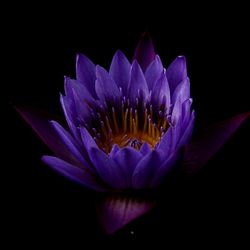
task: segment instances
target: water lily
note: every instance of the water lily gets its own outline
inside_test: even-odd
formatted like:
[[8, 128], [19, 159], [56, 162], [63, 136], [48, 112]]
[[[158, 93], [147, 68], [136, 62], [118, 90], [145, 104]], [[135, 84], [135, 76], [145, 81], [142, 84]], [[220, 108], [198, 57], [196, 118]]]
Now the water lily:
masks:
[[109, 71], [95, 64], [83, 55], [77, 55], [76, 74], [76, 79], [65, 77], [64, 89], [66, 94], [60, 96], [61, 104], [68, 127], [62, 126], [58, 121], [49, 119], [47, 115], [20, 106], [16, 109], [34, 129], [54, 153], [56, 156], [43, 156], [42, 160], [53, 169], [68, 178], [88, 188], [105, 194], [103, 199], [97, 203], [98, 213], [107, 232], [112, 233], [119, 229], [134, 219], [148, 211], [154, 206], [154, 202], [148, 200], [143, 197], [135, 199], [128, 194], [141, 190], [154, 190], [160, 187], [166, 177], [176, 167], [187, 173], [193, 173], [200, 169], [219, 149], [230, 136], [249, 115], [249, 113], [241, 114], [226, 121], [212, 126], [196, 137], [196, 140], [190, 142], [195, 119], [190, 92], [190, 82], [187, 72], [185, 56], [179, 56], [165, 69], [160, 58], [155, 52], [151, 39], [145, 34], [138, 45], [131, 63], [121, 51], [117, 51], [112, 60]]

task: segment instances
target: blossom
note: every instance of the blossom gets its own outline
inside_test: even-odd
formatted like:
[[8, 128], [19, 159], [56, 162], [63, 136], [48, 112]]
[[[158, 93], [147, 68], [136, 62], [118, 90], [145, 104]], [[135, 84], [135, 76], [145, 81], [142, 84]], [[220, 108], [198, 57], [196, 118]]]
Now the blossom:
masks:
[[115, 53], [108, 71], [102, 67], [93, 63], [84, 55], [78, 54], [76, 68], [76, 79], [65, 77], [64, 87], [65, 95], [60, 94], [60, 101], [68, 127], [64, 127], [56, 120], [48, 120], [22, 107], [17, 108], [20, 113], [32, 126], [55, 154], [55, 156], [43, 156], [41, 160], [58, 172], [74, 181], [98, 192], [111, 193], [116, 192], [116, 195], [109, 196], [98, 207], [103, 224], [108, 232], [113, 232], [152, 208], [154, 203], [131, 199], [126, 196], [117, 198], [117, 193], [129, 190], [143, 190], [156, 189], [164, 182], [165, 178], [177, 165], [187, 172], [195, 172], [218, 150], [227, 139], [249, 115], [249, 113], [240, 115], [218, 126], [212, 127], [204, 138], [200, 136], [196, 141], [189, 143], [193, 130], [195, 118], [190, 95], [190, 82], [187, 72], [185, 56], [179, 56], [165, 69], [160, 58], [156, 53], [150, 38], [144, 35], [137, 48], [133, 59], [131, 63], [120, 50]]

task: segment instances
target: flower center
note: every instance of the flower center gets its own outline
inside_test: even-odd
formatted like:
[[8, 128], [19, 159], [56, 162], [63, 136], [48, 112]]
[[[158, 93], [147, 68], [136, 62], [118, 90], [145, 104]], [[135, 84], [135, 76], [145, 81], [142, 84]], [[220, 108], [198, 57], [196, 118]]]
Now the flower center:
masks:
[[116, 144], [121, 147], [130, 146], [138, 150], [139, 150], [143, 143], [147, 142], [151, 148], [154, 148], [168, 128], [168, 124], [165, 113], [166, 113], [166, 108], [164, 104], [157, 108], [153, 108], [153, 106], [148, 103], [144, 103], [138, 99], [132, 108], [128, 99], [123, 98], [120, 104], [112, 105], [107, 104], [103, 111], [97, 112], [98, 119], [91, 123], [94, 125], [90, 131], [99, 147], [103, 149], [108, 154], [111, 150], [113, 145]]

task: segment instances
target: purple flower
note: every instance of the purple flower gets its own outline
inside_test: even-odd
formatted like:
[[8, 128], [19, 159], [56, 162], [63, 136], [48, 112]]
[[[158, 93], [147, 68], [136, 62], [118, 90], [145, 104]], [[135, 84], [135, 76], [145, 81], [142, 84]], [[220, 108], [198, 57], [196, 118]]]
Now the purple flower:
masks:
[[[48, 165], [61, 174], [91, 189], [102, 192], [108, 192], [129, 190], [143, 190], [158, 188], [165, 178], [177, 164], [186, 172], [196, 172], [221, 147], [226, 140], [249, 115], [249, 113], [241, 115], [208, 130], [205, 137], [200, 136], [193, 142], [188, 144], [191, 137], [194, 125], [194, 112], [191, 107], [192, 103], [190, 96], [190, 83], [187, 73], [185, 56], [179, 56], [165, 69], [159, 56], [155, 54], [151, 40], [148, 36], [144, 36], [137, 47], [134, 58], [131, 63], [121, 51], [115, 53], [108, 71], [100, 66], [96, 65], [83, 55], [77, 55], [76, 74], [76, 80], [66, 77], [64, 85], [65, 95], [60, 96], [61, 105], [69, 128], [65, 128], [55, 120], [48, 121], [30, 110], [22, 107], [17, 108], [20, 113], [33, 127], [45, 142], [57, 156], [43, 156], [42, 160]], [[98, 210], [107, 232], [113, 232], [152, 208], [154, 203], [146, 201], [134, 200], [126, 196], [122, 198], [118, 194], [109, 196], [99, 204]]]

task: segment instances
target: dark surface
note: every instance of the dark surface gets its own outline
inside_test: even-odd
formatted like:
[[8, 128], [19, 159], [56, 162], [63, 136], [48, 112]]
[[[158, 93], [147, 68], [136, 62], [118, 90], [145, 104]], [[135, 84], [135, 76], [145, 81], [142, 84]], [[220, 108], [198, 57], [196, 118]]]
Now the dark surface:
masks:
[[[138, 39], [146, 29], [150, 32], [156, 48], [166, 67], [177, 55], [186, 55], [197, 120], [197, 129], [215, 121], [219, 121], [236, 114], [250, 110], [249, 95], [249, 49], [248, 26], [249, 18], [245, 15], [243, 6], [196, 6], [189, 9], [185, 6], [171, 7], [153, 6], [146, 10], [126, 5], [117, 7], [119, 11], [103, 11], [101, 6], [97, 9], [86, 6], [71, 9], [66, 6], [67, 12], [58, 7], [46, 6], [36, 7], [30, 5], [31, 11], [21, 11], [17, 7], [9, 9], [11, 22], [3, 28], [5, 32], [3, 49], [8, 55], [4, 62], [7, 70], [3, 73], [8, 78], [4, 85], [7, 89], [6, 102], [24, 103], [44, 108], [52, 112], [61, 114], [59, 103], [59, 92], [63, 91], [63, 75], [74, 77], [75, 72], [75, 57], [77, 52], [82, 52], [95, 62], [108, 68], [114, 53], [118, 48], [131, 58]], [[245, 123], [226, 147], [210, 161], [200, 174], [187, 181], [180, 181], [162, 191], [159, 200], [160, 206], [147, 216], [143, 217], [115, 235], [106, 237], [103, 233], [95, 214], [94, 201], [95, 195], [59, 176], [40, 162], [40, 156], [51, 153], [9, 105], [7, 105], [7, 160], [3, 167], [6, 173], [3, 177], [7, 222], [4, 228], [11, 239], [33, 245], [33, 239], [35, 245], [49, 242], [52, 238], [55, 243], [74, 242], [84, 244], [89, 238], [110, 241], [120, 240], [162, 242], [167, 246], [172, 243], [198, 244], [201, 249], [209, 243], [242, 243], [248, 233], [245, 228], [249, 214], [249, 207], [246, 202], [249, 197], [249, 122]]]

